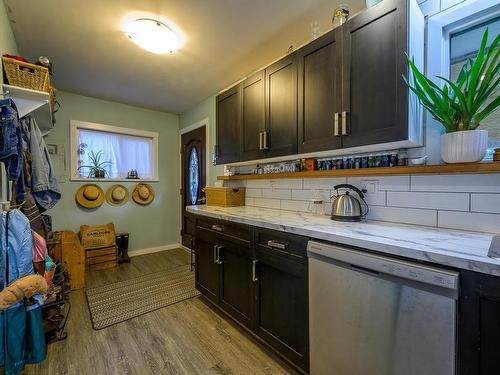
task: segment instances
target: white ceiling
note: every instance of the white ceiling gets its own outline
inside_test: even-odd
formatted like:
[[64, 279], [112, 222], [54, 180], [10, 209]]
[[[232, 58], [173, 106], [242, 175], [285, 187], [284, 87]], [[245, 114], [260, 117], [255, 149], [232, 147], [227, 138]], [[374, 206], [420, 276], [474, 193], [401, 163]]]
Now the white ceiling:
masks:
[[[49, 57], [54, 65], [54, 85], [59, 89], [148, 108], [176, 113], [181, 113], [208, 97], [260, 67], [283, 55], [290, 44], [298, 46], [310, 39], [310, 23], [318, 20], [322, 33], [331, 27], [331, 14], [341, 0], [152, 0], [46, 0], [42, 1], [24, 0], [5, 0], [20, 53], [34, 61], [41, 55]], [[185, 36], [186, 44], [173, 54], [156, 55], [143, 50], [130, 41], [123, 32], [122, 21], [130, 12], [145, 12], [162, 15], [175, 23]], [[351, 0], [349, 4], [353, 14], [364, 7], [364, 0]]]

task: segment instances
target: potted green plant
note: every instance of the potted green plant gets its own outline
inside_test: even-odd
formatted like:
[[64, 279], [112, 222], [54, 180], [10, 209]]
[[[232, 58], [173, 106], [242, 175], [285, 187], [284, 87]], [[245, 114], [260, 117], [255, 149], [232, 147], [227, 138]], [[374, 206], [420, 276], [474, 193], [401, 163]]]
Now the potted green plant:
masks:
[[107, 172], [105, 166], [112, 164], [110, 161], [101, 161], [102, 155], [102, 151], [98, 151], [96, 154], [94, 151], [90, 151], [89, 156], [88, 155], [90, 164], [88, 165], [81, 165], [78, 169], [80, 170], [84, 168], [88, 168], [89, 170], [88, 177], [99, 178], [105, 178]]
[[477, 129], [483, 120], [498, 108], [500, 101], [497, 91], [500, 80], [500, 65], [498, 61], [500, 53], [499, 43], [500, 35], [497, 35], [487, 51], [488, 29], [483, 36], [476, 58], [469, 60], [462, 68], [455, 82], [440, 76], [437, 77], [445, 82], [441, 88], [419, 71], [413, 60], [407, 57], [413, 79], [403, 77], [408, 87], [417, 97], [422, 105], [429, 111], [433, 118], [440, 122], [447, 132], [441, 136], [441, 155], [445, 163], [477, 162], [483, 159], [487, 150], [488, 140], [488, 131]]

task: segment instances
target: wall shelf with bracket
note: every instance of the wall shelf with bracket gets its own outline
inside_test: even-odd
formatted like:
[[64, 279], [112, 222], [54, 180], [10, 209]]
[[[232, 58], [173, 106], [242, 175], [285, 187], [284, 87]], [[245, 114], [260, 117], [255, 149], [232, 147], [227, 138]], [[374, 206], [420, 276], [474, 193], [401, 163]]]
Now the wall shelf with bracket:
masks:
[[8, 92], [7, 97], [12, 99], [16, 105], [18, 112], [20, 118], [29, 114], [33, 114], [42, 133], [44, 135], [48, 134], [53, 127], [53, 117], [50, 102], [50, 96], [48, 92], [33, 90], [16, 86], [3, 84], [3, 91]]

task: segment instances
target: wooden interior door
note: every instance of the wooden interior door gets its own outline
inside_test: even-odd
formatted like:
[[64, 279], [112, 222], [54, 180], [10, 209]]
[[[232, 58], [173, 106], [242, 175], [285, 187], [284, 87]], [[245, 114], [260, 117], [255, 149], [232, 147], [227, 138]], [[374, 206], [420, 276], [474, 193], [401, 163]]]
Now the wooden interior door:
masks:
[[181, 138], [182, 145], [181, 152], [182, 176], [181, 196], [182, 208], [182, 226], [181, 231], [182, 241], [182, 245], [192, 250], [194, 249], [195, 223], [195, 219], [186, 210], [186, 206], [204, 204], [204, 194], [203, 189], [206, 184], [206, 152], [205, 148], [206, 126], [203, 126], [182, 135]]

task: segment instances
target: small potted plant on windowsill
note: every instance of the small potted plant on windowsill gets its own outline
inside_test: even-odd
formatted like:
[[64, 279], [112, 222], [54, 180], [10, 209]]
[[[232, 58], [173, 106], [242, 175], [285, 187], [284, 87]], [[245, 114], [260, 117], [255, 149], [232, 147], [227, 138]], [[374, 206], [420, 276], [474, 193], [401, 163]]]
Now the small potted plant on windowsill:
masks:
[[93, 178], [105, 178], [107, 173], [105, 166], [112, 164], [110, 161], [101, 161], [102, 151], [99, 151], [95, 154], [94, 151], [90, 151], [89, 156], [90, 165], [81, 165], [78, 169], [80, 170], [84, 168], [88, 168], [89, 170], [88, 177]]
[[[403, 77], [407, 85], [415, 94], [423, 106], [429, 111], [431, 115], [445, 127], [446, 133], [441, 136], [441, 157], [447, 163], [477, 162], [482, 160], [486, 154], [488, 142], [488, 131], [477, 129], [482, 121], [500, 106], [500, 98], [496, 93], [500, 80], [500, 65], [498, 61], [500, 53], [499, 43], [500, 35], [497, 35], [486, 52], [486, 46], [488, 39], [488, 29], [483, 36], [476, 58], [468, 61], [462, 68], [455, 83], [443, 77], [437, 77], [445, 82], [442, 88], [420, 72], [412, 60], [408, 58], [409, 65], [413, 80]], [[491, 97], [494, 97], [492, 101], [488, 102]]]

